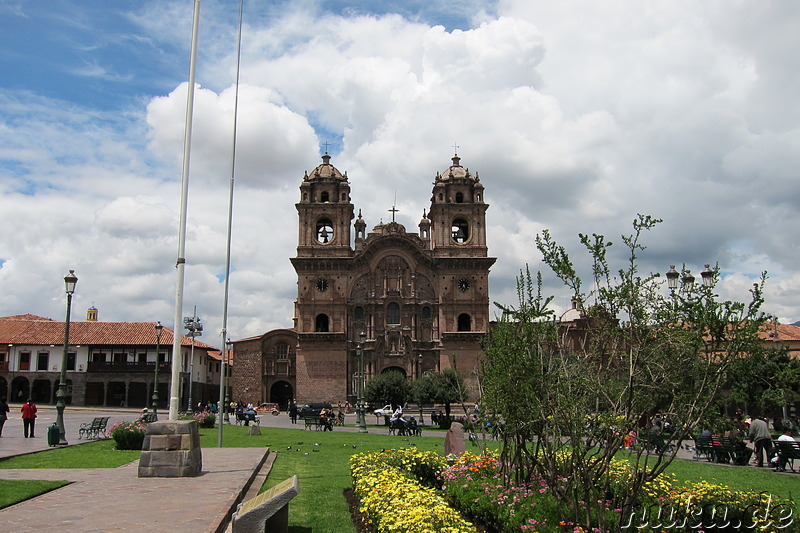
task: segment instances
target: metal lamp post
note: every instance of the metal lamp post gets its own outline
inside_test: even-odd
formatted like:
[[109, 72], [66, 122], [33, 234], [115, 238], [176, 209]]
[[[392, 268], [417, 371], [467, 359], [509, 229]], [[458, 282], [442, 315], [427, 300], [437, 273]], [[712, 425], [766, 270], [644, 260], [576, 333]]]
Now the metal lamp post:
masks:
[[68, 445], [65, 436], [65, 428], [63, 415], [66, 404], [67, 391], [66, 374], [68, 351], [70, 322], [71, 305], [71, 301], [78, 279], [74, 274], [74, 270], [69, 270], [68, 275], [64, 277], [66, 296], [66, 314], [64, 340], [62, 359], [61, 363], [59, 387], [56, 395], [57, 401], [56, 405], [57, 411], [57, 418], [56, 422], [59, 429], [59, 445]]
[[192, 413], [193, 409], [192, 387], [193, 379], [193, 359], [195, 340], [196, 336], [202, 336], [203, 326], [196, 314], [196, 305], [192, 317], [184, 317], [184, 327], [190, 332], [186, 335], [192, 338], [192, 343], [190, 351], [189, 379], [188, 394], [187, 411]]
[[359, 374], [358, 385], [357, 408], [357, 423], [360, 433], [368, 433], [365, 418], [365, 407], [363, 397], [365, 386], [364, 344], [366, 337], [365, 333], [362, 331], [359, 335], [358, 353], [359, 355]]
[[158, 395], [158, 385], [160, 361], [159, 362], [160, 340], [163, 327], [160, 321], [155, 325], [156, 337], [155, 371], [153, 394], [152, 397], [152, 403], [153, 419], [157, 421], [157, 413], [159, 396]]

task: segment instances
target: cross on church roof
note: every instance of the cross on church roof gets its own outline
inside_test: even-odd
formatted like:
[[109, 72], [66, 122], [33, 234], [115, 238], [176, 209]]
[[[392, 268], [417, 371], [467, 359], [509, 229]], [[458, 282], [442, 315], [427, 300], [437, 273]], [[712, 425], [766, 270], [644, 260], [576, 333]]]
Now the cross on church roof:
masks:
[[328, 149], [329, 143], [326, 141], [323, 143], [325, 148], [325, 152], [326, 154], [328, 153]]
[[457, 151], [460, 146], [455, 143], [454, 143], [453, 148], [454, 148], [454, 152], [457, 156]]
[[392, 212], [392, 222], [395, 222], [395, 213], [398, 212], [394, 204], [391, 209], [387, 210], [390, 212]]

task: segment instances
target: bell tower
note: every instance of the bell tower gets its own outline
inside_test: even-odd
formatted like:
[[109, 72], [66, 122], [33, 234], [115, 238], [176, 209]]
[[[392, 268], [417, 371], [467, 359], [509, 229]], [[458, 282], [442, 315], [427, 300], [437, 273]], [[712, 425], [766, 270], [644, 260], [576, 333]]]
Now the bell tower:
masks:
[[354, 217], [354, 210], [350, 197], [350, 187], [347, 176], [330, 164], [330, 156], [326, 152], [322, 157], [323, 163], [316, 167], [310, 174], [306, 173], [300, 186], [301, 200], [296, 205], [299, 217], [299, 229], [297, 257], [348, 257], [353, 254], [350, 246], [351, 230], [351, 221]]
[[485, 215], [488, 206], [484, 201], [484, 189], [477, 174], [473, 175], [465, 168], [460, 165], [460, 157], [456, 154], [452, 159], [452, 164], [444, 173], [436, 175], [428, 218], [431, 223], [431, 244], [435, 257], [486, 257], [488, 252], [486, 237]]

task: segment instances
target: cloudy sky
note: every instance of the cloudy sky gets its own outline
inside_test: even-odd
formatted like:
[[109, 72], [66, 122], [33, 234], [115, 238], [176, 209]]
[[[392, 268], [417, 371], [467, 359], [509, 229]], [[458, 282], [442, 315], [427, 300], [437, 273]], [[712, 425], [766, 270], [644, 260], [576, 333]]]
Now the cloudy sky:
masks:
[[[545, 228], [579, 257], [578, 232], [606, 234], [615, 244], [615, 259], [625, 254], [618, 235], [629, 232], [638, 212], [665, 220], [645, 238], [644, 269], [662, 273], [673, 263], [699, 273], [705, 263], [721, 265], [721, 296], [743, 300], [755, 276], [768, 270], [767, 309], [785, 323], [800, 320], [800, 269], [797, 243], [800, 154], [800, 3], [793, 0], [660, 0], [344, 1], [246, 1], [244, 6], [228, 331], [237, 339], [291, 325], [297, 280], [289, 259], [296, 253], [298, 188], [304, 173], [316, 167], [327, 142], [333, 165], [350, 177], [353, 201], [370, 226], [387, 219], [396, 194], [397, 220], [413, 232], [429, 202], [434, 176], [448, 167], [456, 144], [464, 166], [479, 174], [486, 189], [490, 254], [498, 258], [491, 277], [491, 300], [515, 303], [514, 278], [525, 265], [542, 268], [533, 237]], [[92, 304], [106, 321], [158, 321], [173, 326], [181, 171], [193, 4], [192, 0], [66, 1], [1, 0], [0, 15], [0, 316], [31, 313], [64, 320], [63, 276], [72, 268], [79, 278], [72, 315], [80, 320]], [[188, 212], [184, 316], [195, 306], [206, 325], [205, 342], [220, 346], [228, 189], [230, 184], [238, 1], [205, 0], [201, 6]], [[546, 284], [560, 310], [569, 298], [546, 269]]]

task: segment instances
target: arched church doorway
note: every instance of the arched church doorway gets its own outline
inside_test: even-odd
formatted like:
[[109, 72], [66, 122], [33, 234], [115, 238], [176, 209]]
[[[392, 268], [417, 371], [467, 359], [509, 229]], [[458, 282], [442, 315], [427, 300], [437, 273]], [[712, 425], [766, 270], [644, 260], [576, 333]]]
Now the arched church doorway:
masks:
[[278, 403], [282, 412], [288, 409], [289, 402], [293, 399], [294, 394], [292, 385], [285, 381], [277, 381], [271, 386], [270, 391], [269, 402]]

